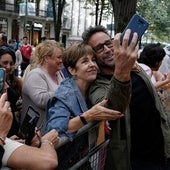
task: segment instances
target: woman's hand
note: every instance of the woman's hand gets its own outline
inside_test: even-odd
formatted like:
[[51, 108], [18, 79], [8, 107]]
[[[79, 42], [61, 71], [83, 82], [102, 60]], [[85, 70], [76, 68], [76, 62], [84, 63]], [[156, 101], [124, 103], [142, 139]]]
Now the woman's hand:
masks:
[[109, 109], [105, 107], [104, 107], [108, 100], [106, 99], [103, 100], [103, 101], [95, 105], [90, 109], [87, 112], [83, 113], [83, 115], [85, 118], [87, 122], [89, 122], [95, 120], [115, 120], [122, 117], [123, 116], [125, 116], [120, 112], [115, 110]]
[[36, 130], [35, 128], [35, 134], [31, 142], [31, 146], [35, 147], [39, 147], [41, 144], [41, 135], [40, 130]]
[[11, 110], [10, 104], [7, 100], [7, 93], [4, 93], [0, 98], [0, 136], [4, 139], [5, 139], [11, 127], [12, 122], [13, 118]]
[[59, 138], [58, 133], [57, 131], [53, 129], [54, 130], [52, 130], [44, 135], [45, 136], [41, 136], [41, 135], [40, 131], [35, 131], [35, 135], [32, 140], [31, 142], [31, 146], [36, 147], [40, 147], [42, 141], [45, 140], [49, 141], [54, 146], [59, 142]]
[[41, 141], [46, 140], [47, 140], [53, 144], [54, 146], [58, 144], [59, 140], [58, 132], [54, 129], [50, 131], [43, 136], [41, 137]]

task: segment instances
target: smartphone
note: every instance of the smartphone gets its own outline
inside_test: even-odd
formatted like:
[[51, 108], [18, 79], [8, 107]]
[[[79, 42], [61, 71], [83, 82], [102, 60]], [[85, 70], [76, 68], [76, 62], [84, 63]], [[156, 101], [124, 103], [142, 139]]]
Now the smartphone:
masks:
[[0, 93], [1, 95], [4, 91], [5, 84], [6, 76], [6, 70], [4, 68], [0, 68]]
[[122, 45], [123, 37], [127, 29], [131, 29], [131, 32], [128, 44], [130, 44], [131, 40], [132, 40], [133, 34], [135, 31], [138, 35], [138, 39], [137, 42], [139, 42], [139, 41], [146, 30], [148, 29], [149, 25], [148, 21], [147, 21], [139, 15], [138, 14], [134, 14], [130, 21], [129, 22], [125, 29], [122, 33], [120, 39]]
[[25, 139], [25, 144], [30, 145], [31, 145], [31, 141], [35, 134], [35, 128], [39, 119], [40, 115], [39, 114], [36, 110], [34, 110], [32, 106], [29, 106], [27, 110], [26, 115], [23, 121], [19, 130], [18, 136], [22, 139]]

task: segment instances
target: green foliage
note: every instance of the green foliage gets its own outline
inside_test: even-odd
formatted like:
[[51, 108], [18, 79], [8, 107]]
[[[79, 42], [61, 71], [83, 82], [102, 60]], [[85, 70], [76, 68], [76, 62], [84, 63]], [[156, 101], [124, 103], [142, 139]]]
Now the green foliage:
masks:
[[[17, 0], [18, 5], [20, 3], [26, 2], [23, 0]], [[39, 4], [41, 0], [36, 0], [36, 3]]]
[[19, 3], [23, 3], [25, 1], [23, 0], [17, 0], [18, 5]]
[[[138, 13], [149, 21], [150, 27], [149, 25], [148, 33], [152, 36], [152, 40], [162, 42], [170, 42], [170, 20], [169, 22], [170, 16], [170, 0], [139, 0], [137, 1], [136, 12]], [[102, 19], [106, 19], [112, 15], [113, 11], [113, 5], [119, 4], [117, 3], [123, 0], [105, 0], [104, 3], [104, 7], [103, 5], [104, 10], [103, 12]], [[93, 8], [93, 10], [95, 5], [98, 1], [99, 2], [99, 12], [101, 8], [101, 0], [97, 1], [95, 0], [85, 0], [85, 5], [86, 6], [83, 8], [91, 9]], [[128, 23], [125, 21], [126, 17], [127, 16], [122, 16], [120, 17], [124, 20], [123, 21], [118, 23], [119, 30], [123, 30], [124, 26], [123, 23]], [[92, 12], [91, 15], [96, 15], [95, 12]], [[129, 3], [134, 3], [133, 1], [129, 1]], [[114, 9], [115, 9], [119, 8], [115, 6]], [[83, 0], [78, 0], [83, 2], [84, 2]]]
[[170, 1], [168, 0], [139, 0], [137, 4], [137, 9], [138, 13], [148, 20], [150, 24], [148, 31], [149, 34], [150, 32], [153, 36], [155, 41], [166, 41], [166, 42], [170, 41], [168, 37], [169, 37], [168, 34], [170, 34], [170, 29], [168, 32], [168, 28], [170, 28], [170, 22], [167, 21], [169, 21], [170, 13]]

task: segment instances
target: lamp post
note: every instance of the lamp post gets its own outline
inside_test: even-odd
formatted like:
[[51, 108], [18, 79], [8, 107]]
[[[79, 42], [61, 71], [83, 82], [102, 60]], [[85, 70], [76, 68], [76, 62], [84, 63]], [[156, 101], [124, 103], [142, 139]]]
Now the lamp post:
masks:
[[26, 2], [25, 7], [25, 14], [24, 27], [24, 33], [26, 36], [27, 28], [27, 21], [28, 9], [28, 5], [27, 7], [28, 3], [28, 0], [26, 0], [25, 4]]

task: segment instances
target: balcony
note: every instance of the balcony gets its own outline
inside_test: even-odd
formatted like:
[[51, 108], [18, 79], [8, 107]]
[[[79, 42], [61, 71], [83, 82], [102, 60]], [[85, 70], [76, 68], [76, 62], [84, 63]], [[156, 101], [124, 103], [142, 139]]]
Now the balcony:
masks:
[[[0, 12], [2, 13], [4, 10], [4, 13], [8, 13], [8, 11], [11, 15], [11, 13], [15, 13], [15, 14], [19, 15], [19, 6], [18, 4], [6, 3], [0, 3]], [[47, 18], [52, 18], [53, 16], [53, 15], [52, 11], [48, 10], [49, 11], [43, 10], [39, 9], [41, 10], [37, 11], [35, 9], [35, 16], [44, 18], [49, 17]]]
[[10, 12], [19, 13], [19, 5], [15, 4], [7, 3], [0, 3], [0, 10], [3, 11]]

